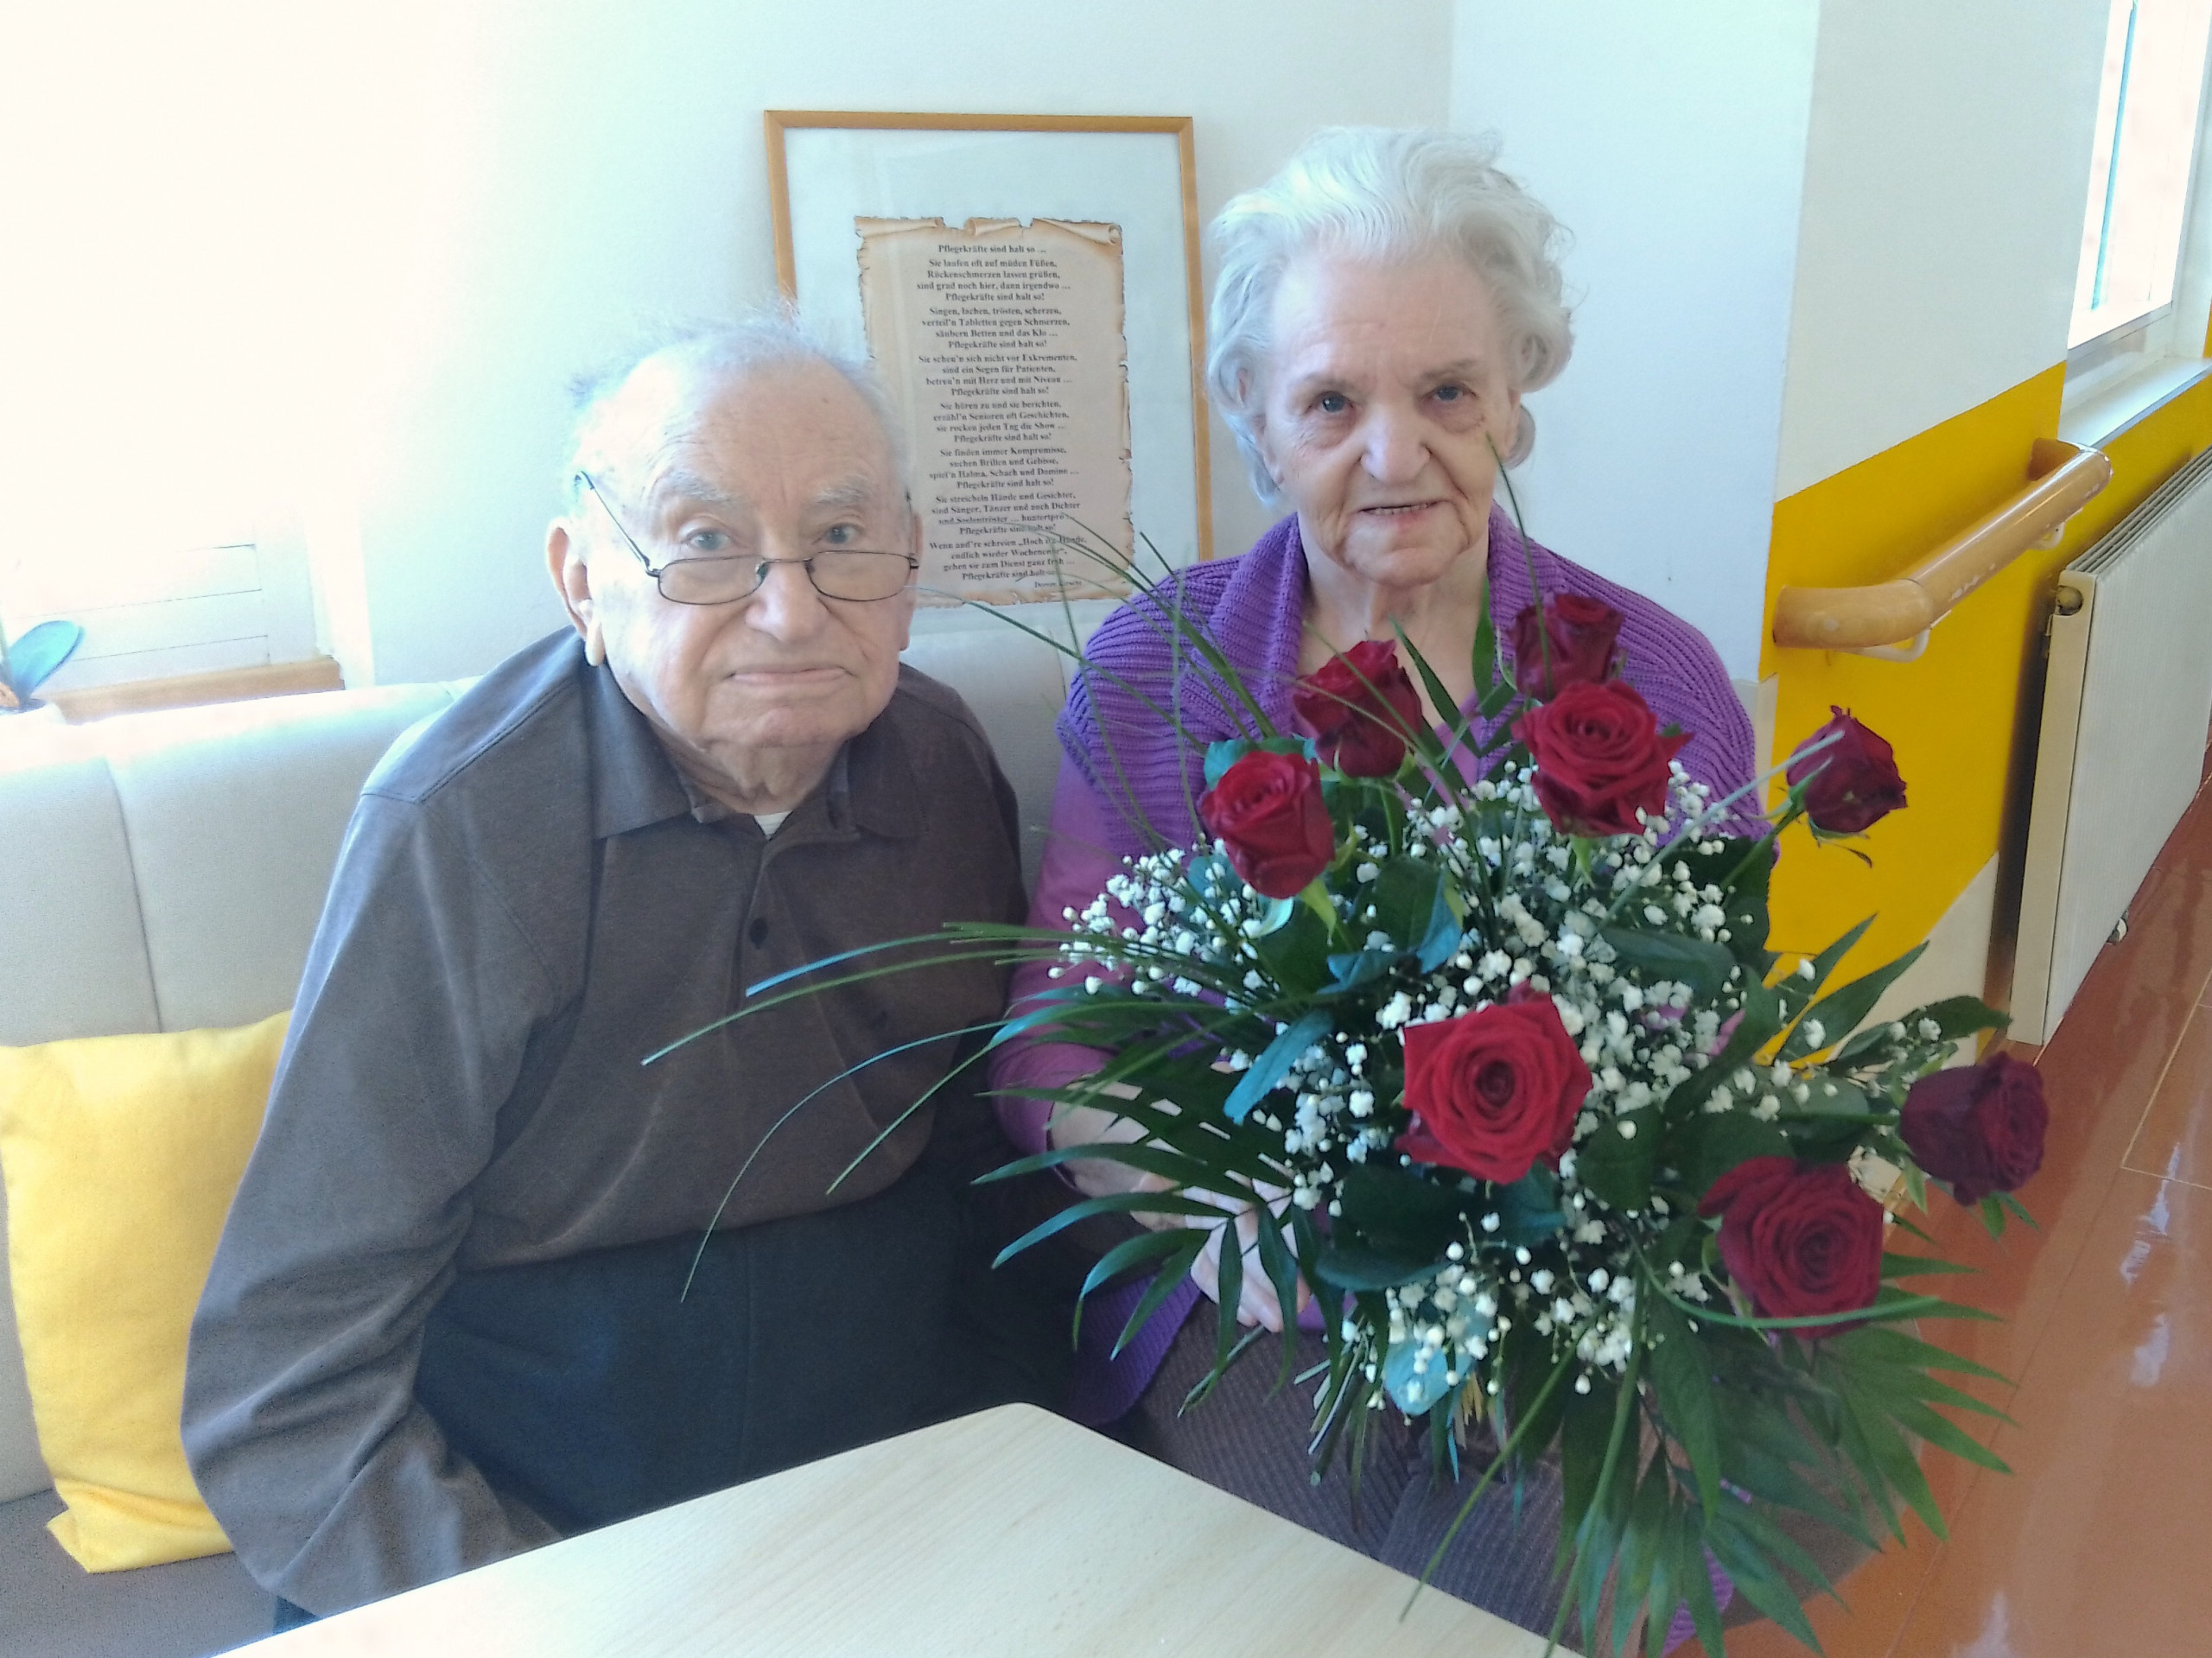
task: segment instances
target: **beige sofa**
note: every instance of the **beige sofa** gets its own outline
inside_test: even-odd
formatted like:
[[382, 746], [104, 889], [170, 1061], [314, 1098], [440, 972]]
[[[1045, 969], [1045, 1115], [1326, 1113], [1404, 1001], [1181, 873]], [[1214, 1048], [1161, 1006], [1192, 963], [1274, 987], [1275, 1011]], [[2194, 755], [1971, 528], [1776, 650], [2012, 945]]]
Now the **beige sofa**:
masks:
[[[0, 723], [0, 1044], [27, 1045], [70, 1037], [245, 1025], [290, 1006], [347, 817], [364, 778], [396, 736], [450, 704], [458, 687], [419, 684], [125, 717], [71, 729], [29, 720]], [[231, 1556], [89, 1577], [66, 1557], [43, 1528], [59, 1506], [38, 1449], [11, 1303], [0, 1295], [0, 1658], [181, 1658], [226, 1649], [267, 1631], [271, 1604]], [[982, 719], [1020, 799], [1027, 866], [1033, 875], [1058, 759], [1051, 723], [1065, 696], [1064, 657], [1007, 627], [918, 636], [907, 659], [960, 690]]]

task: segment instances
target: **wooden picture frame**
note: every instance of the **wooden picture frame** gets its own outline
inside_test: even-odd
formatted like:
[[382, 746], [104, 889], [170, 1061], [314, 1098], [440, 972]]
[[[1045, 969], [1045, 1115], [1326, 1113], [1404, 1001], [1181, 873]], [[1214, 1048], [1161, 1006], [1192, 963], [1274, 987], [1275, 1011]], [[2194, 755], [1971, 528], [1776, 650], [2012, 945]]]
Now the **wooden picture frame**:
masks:
[[[1001, 245], [960, 238], [1057, 238], [1085, 271], [1097, 251], [1098, 283], [1070, 282], [1069, 326], [1095, 322], [1090, 351], [1063, 353], [1083, 369], [1066, 408], [1095, 413], [1105, 340], [1120, 344], [1125, 546], [1147, 545], [1172, 566], [1211, 557], [1211, 475], [1193, 126], [1190, 118], [774, 111], [763, 117], [779, 286], [819, 333], [840, 348], [876, 356], [916, 451], [917, 501], [928, 540], [944, 541], [951, 497], [946, 429], [951, 393], [908, 393], [927, 365], [953, 360], [915, 356], [917, 328], [903, 317], [884, 320], [902, 304], [919, 315], [938, 263], [918, 256], [950, 251], [914, 243], [940, 236], [988, 253]], [[1039, 590], [998, 591], [974, 562], [945, 578], [962, 600], [993, 603], [1051, 596]], [[1025, 524], [1071, 495], [1021, 495]], [[1121, 310], [1106, 318], [1103, 284], [1110, 281]], [[1077, 454], [1107, 454], [1095, 440]], [[1051, 252], [1023, 245], [1012, 253]]]

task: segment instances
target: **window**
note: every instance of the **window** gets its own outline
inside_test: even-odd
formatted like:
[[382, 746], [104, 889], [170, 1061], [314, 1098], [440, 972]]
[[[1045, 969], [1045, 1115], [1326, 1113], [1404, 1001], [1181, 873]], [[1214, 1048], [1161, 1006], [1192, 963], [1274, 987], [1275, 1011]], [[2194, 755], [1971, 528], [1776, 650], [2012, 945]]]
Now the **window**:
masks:
[[13, 638], [48, 619], [67, 619], [85, 626], [85, 641], [60, 671], [41, 689], [43, 695], [132, 682], [303, 660], [316, 655], [315, 622], [304, 549], [290, 515], [240, 513], [226, 523], [174, 530], [176, 538], [148, 550], [130, 549], [102, 536], [80, 537], [67, 547], [72, 556], [18, 559], [0, 571], [0, 623]]
[[2077, 284], [2068, 343], [2071, 353], [2130, 335], [2161, 318], [2174, 302], [2196, 151], [2212, 0], [2112, 0]]
[[[327, 158], [342, 145], [306, 118], [335, 94], [329, 62], [290, 41], [278, 0], [135, 14], [127, 47], [92, 8], [44, 8], [24, 58], [57, 71], [29, 79], [8, 111], [38, 137], [10, 181], [10, 279], [8, 323], [10, 487], [0, 548], [0, 621], [12, 638], [49, 617], [82, 623], [84, 645], [44, 689], [54, 693], [300, 660], [317, 654], [317, 622], [301, 520], [315, 464], [338, 447], [313, 393], [334, 340], [360, 322], [330, 276], [369, 233], [340, 248], [327, 229], [356, 210], [360, 193]], [[98, 87], [68, 66], [99, 64]]]

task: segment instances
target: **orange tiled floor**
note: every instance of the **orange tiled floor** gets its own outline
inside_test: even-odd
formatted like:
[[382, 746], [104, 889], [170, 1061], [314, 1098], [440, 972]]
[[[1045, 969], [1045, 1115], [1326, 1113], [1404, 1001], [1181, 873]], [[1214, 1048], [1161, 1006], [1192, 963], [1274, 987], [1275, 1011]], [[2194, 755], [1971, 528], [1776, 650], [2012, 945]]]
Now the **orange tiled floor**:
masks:
[[[2008, 1411], [2012, 1424], [1967, 1424], [2013, 1471], [2002, 1476], [1931, 1452], [1925, 1466], [1952, 1530], [1947, 1544], [1918, 1528], [1843, 1584], [1848, 1610], [1826, 1600], [1813, 1608], [1813, 1623], [1830, 1658], [2094, 1658], [2099, 1655], [2212, 1655], [2204, 1539], [2212, 1534], [2212, 788], [2206, 789], [2171, 839], [2133, 904], [2128, 937], [2104, 952], [2050, 1044], [2031, 1057], [2044, 1073], [2053, 1115], [2044, 1170], [2023, 1195], [2041, 1226], [1992, 1244], [1969, 1214], [1942, 1201], [1929, 1229], [1948, 1255], [1981, 1268], [1961, 1298], [2004, 1315], [2004, 1324], [1947, 1324], [1931, 1334], [2016, 1380], [1984, 1394]], [[1766, 1624], [1731, 1634], [1731, 1658], [1776, 1658], [1803, 1649]]]

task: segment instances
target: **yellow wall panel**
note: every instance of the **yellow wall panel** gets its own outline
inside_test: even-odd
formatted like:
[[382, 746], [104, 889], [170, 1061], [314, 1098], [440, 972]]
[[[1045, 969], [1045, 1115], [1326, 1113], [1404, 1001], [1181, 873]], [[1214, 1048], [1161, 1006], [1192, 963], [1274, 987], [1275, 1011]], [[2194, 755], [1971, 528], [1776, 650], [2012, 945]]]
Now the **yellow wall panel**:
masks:
[[[2212, 439], [2212, 381], [2194, 388], [2111, 442], [2114, 480], [2072, 524], [2060, 548], [2032, 551], [1968, 598], [1932, 632], [1927, 654], [1911, 664], [1764, 645], [1762, 673], [1779, 676], [1776, 753], [1783, 754], [1842, 705], [1893, 743], [1910, 804], [1857, 843], [1874, 861], [1871, 868], [1839, 847], [1817, 845], [1802, 826], [1787, 835], [1775, 888], [1773, 942], [1777, 950], [1816, 950], [1870, 913], [1878, 918], [1851, 962], [1862, 971], [1918, 943], [2001, 844], [2021, 710], [2040, 668], [2036, 646], [2057, 571]], [[1781, 586], [1852, 586], [1890, 579], [2022, 486], [2032, 440], [2056, 434], [2064, 370], [2056, 365], [1982, 404], [1777, 503], [1770, 547], [1765, 632]]]

